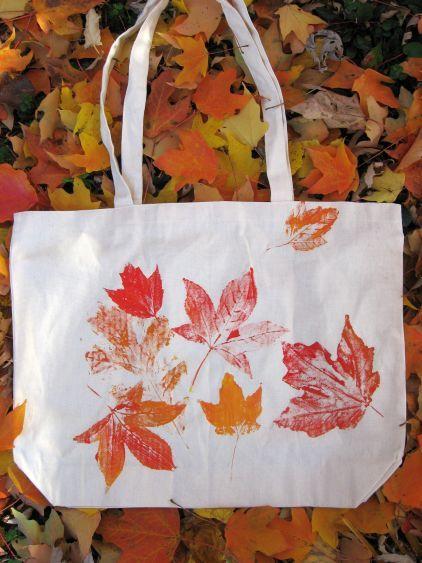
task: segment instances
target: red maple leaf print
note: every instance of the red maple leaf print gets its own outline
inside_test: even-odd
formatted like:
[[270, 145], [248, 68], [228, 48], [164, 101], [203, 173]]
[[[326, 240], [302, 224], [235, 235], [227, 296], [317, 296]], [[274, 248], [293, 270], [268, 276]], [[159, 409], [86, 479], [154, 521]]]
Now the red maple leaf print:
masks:
[[345, 323], [337, 351], [337, 359], [334, 361], [328, 351], [317, 342], [309, 346], [299, 343], [293, 344], [283, 343], [284, 362], [288, 370], [283, 380], [295, 389], [302, 391], [301, 395], [292, 399], [289, 405], [275, 422], [278, 426], [293, 430], [306, 432], [310, 437], [317, 437], [335, 428], [343, 429], [354, 428], [362, 418], [371, 402], [373, 394], [379, 385], [380, 381], [379, 373], [373, 371], [374, 349], [367, 346], [355, 332], [350, 322], [349, 316], [345, 315]]
[[159, 426], [172, 422], [185, 408], [185, 404], [171, 404], [161, 401], [142, 401], [143, 389], [142, 384], [137, 384], [127, 392], [120, 395], [118, 404], [113, 408], [109, 406], [110, 414], [94, 424], [84, 432], [74, 437], [74, 440], [80, 443], [89, 443], [98, 442], [98, 448], [96, 459], [108, 488], [112, 485], [123, 469], [125, 461], [126, 447], [142, 465], [155, 470], [173, 470], [175, 467], [170, 446], [165, 440], [147, 428]]
[[120, 276], [122, 281], [123, 289], [112, 290], [106, 289], [107, 294], [120, 309], [136, 317], [145, 318], [155, 317], [162, 306], [163, 298], [163, 290], [161, 277], [157, 266], [155, 270], [148, 279], [139, 267], [135, 267], [131, 264], [127, 264]]
[[223, 290], [217, 311], [207, 293], [200, 285], [184, 278], [186, 290], [185, 310], [191, 322], [172, 329], [187, 340], [208, 345], [208, 351], [196, 371], [191, 386], [192, 388], [201, 369], [209, 355], [213, 351], [219, 354], [232, 365], [252, 376], [246, 353], [256, 350], [263, 346], [272, 344], [286, 332], [284, 328], [269, 321], [244, 325], [245, 321], [249, 318], [257, 303], [257, 290], [254, 279], [253, 268], [241, 277], [230, 281]]

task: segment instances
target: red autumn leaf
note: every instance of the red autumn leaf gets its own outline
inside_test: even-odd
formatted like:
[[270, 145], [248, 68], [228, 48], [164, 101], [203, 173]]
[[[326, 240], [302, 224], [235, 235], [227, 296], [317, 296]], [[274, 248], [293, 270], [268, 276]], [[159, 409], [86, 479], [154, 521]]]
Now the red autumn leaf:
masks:
[[327, 243], [323, 235], [327, 233], [337, 219], [339, 211], [333, 207], [329, 207], [325, 208], [320, 206], [307, 209], [305, 203], [301, 202], [298, 207], [293, 209], [291, 213], [288, 217], [285, 224], [285, 231], [290, 240], [268, 247], [267, 251], [276, 247], [291, 245], [295, 250], [302, 251], [309, 251]]
[[200, 111], [205, 114], [220, 120], [230, 116], [234, 115], [237, 110], [241, 110], [249, 102], [250, 97], [245, 95], [233, 94], [230, 90], [231, 85], [236, 79], [236, 70], [231, 68], [214, 75], [208, 74], [200, 83], [192, 99]]
[[126, 446], [141, 464], [154, 470], [173, 470], [175, 467], [170, 446], [164, 439], [144, 427], [151, 426], [160, 426], [173, 421], [185, 408], [184, 404], [171, 405], [162, 401], [142, 401], [143, 389], [142, 384], [138, 384], [133, 387], [118, 397], [119, 401], [115, 408], [108, 407], [111, 412], [105, 417], [94, 424], [84, 432], [74, 437], [74, 440], [80, 443], [89, 443], [98, 442], [98, 449], [96, 457], [99, 467], [104, 476], [107, 487], [111, 486], [122, 471], [125, 461], [125, 448]]
[[13, 220], [13, 214], [17, 212], [25, 211], [34, 206], [37, 202], [37, 195], [33, 187], [29, 182], [27, 176], [24, 171], [15, 169], [9, 164], [3, 162], [0, 166], [0, 223]]
[[130, 264], [128, 264], [120, 275], [122, 281], [123, 289], [114, 290], [106, 289], [107, 294], [120, 309], [136, 317], [145, 318], [155, 317], [162, 306], [163, 296], [162, 280], [157, 266], [155, 270], [149, 278], [145, 276], [141, 269]]
[[186, 290], [185, 310], [191, 322], [175, 328], [172, 330], [186, 339], [194, 342], [206, 344], [209, 350], [199, 366], [192, 381], [192, 387], [208, 355], [213, 351], [217, 352], [229, 363], [247, 374], [252, 376], [246, 352], [254, 351], [265, 345], [270, 345], [283, 335], [285, 329], [269, 321], [265, 321], [244, 326], [242, 325], [250, 316], [257, 302], [257, 290], [254, 279], [252, 268], [240, 278], [232, 280], [227, 284], [222, 293], [217, 312], [210, 297], [202, 287], [192, 281], [184, 279]]
[[145, 135], [150, 138], [154, 138], [164, 131], [167, 131], [175, 127], [187, 118], [190, 112], [190, 95], [184, 98], [175, 103], [170, 103], [170, 98], [177, 89], [169, 83], [173, 83], [173, 71], [169, 70], [164, 70], [151, 84], [151, 91], [146, 103], [144, 120], [145, 128]]
[[293, 430], [306, 432], [310, 437], [317, 437], [335, 428], [343, 429], [356, 427], [371, 403], [373, 394], [379, 385], [379, 373], [373, 371], [373, 363], [374, 349], [366, 346], [362, 339], [355, 333], [347, 314], [344, 327], [337, 351], [337, 359], [334, 361], [328, 351], [317, 342], [311, 345], [283, 343], [284, 362], [288, 370], [283, 380], [297, 390], [302, 391], [302, 395], [292, 399], [289, 405], [275, 422], [278, 426]]
[[177, 509], [161, 508], [143, 508], [139, 509], [125, 509], [122, 514], [111, 511], [103, 511], [98, 531], [103, 537], [106, 542], [116, 544], [122, 551], [119, 559], [119, 563], [131, 563], [135, 562], [152, 563], [171, 563], [174, 559], [174, 554], [180, 539], [180, 517]]

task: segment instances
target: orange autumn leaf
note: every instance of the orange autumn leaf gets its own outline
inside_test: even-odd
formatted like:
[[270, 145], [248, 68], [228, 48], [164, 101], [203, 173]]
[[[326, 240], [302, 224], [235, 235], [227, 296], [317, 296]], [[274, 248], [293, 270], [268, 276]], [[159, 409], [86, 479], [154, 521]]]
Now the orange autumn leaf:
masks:
[[17, 212], [26, 211], [35, 205], [38, 201], [36, 191], [30, 183], [24, 171], [14, 169], [10, 164], [4, 163], [0, 163], [0, 223], [13, 220], [13, 214]]
[[170, 99], [172, 95], [176, 90], [171, 84], [173, 80], [173, 71], [169, 69], [161, 73], [151, 84], [151, 90], [146, 102], [144, 121], [144, 134], [149, 138], [154, 138], [164, 131], [168, 131], [177, 126], [189, 116], [191, 106], [189, 95], [174, 103], [170, 103]]
[[98, 141], [95, 137], [85, 132], [81, 132], [79, 138], [84, 154], [81, 155], [77, 154], [64, 156], [63, 159], [76, 166], [84, 169], [88, 172], [103, 170], [110, 166], [109, 155], [107, 150], [103, 144]]
[[271, 507], [248, 508], [237, 509], [227, 522], [225, 533], [227, 544], [227, 548], [233, 555], [239, 563], [255, 563], [255, 557], [257, 552], [261, 552], [265, 555], [270, 556], [288, 549], [289, 543], [282, 532], [274, 523], [279, 521], [279, 509]]
[[184, 0], [184, 5], [187, 10], [187, 16], [182, 18], [172, 27], [178, 33], [182, 35], [192, 36], [202, 32], [208, 41], [220, 23], [222, 12], [221, 5], [214, 0]]
[[422, 508], [422, 451], [420, 449], [408, 454], [405, 459], [403, 464], [384, 485], [383, 492], [388, 500], [402, 504], [402, 505], [417, 508]]
[[388, 532], [388, 524], [392, 521], [395, 516], [395, 504], [388, 502], [383, 502], [381, 503], [374, 497], [358, 507], [348, 511], [344, 515], [344, 519], [352, 524], [357, 529], [361, 532], [367, 534], [371, 533], [384, 534]]
[[362, 109], [368, 116], [368, 108], [367, 103], [370, 96], [374, 98], [378, 102], [393, 108], [399, 108], [400, 106], [399, 102], [395, 97], [390, 87], [384, 85], [394, 83], [392, 79], [372, 69], [368, 68], [353, 82], [352, 90], [358, 92]]
[[345, 144], [342, 142], [335, 146], [323, 146], [307, 147], [306, 149], [311, 158], [313, 164], [315, 168], [300, 184], [307, 187], [309, 194], [331, 194], [336, 193], [340, 199], [346, 197], [348, 193], [356, 188], [358, 184], [357, 159]]
[[220, 120], [230, 116], [234, 115], [237, 110], [241, 110], [249, 102], [250, 97], [246, 95], [234, 94], [229, 89], [237, 77], [235, 69], [231, 68], [214, 75], [208, 74], [200, 83], [193, 97], [193, 100], [199, 110], [203, 113]]
[[147, 563], [171, 563], [180, 540], [180, 517], [177, 509], [165, 508], [142, 508], [138, 509], [125, 509], [121, 515], [115, 512], [103, 512], [100, 524], [97, 531], [102, 535], [105, 541], [117, 545], [122, 552], [119, 558], [120, 563], [142, 562]]
[[405, 174], [405, 185], [407, 189], [411, 192], [414, 197], [420, 199], [422, 198], [422, 161], [418, 161], [413, 163], [406, 168], [402, 170]]
[[356, 79], [360, 77], [364, 72], [364, 70], [358, 66], [348, 60], [344, 58], [340, 62], [334, 74], [330, 77], [323, 83], [325, 87], [333, 88], [352, 89], [354, 83]]
[[25, 414], [26, 405], [26, 401], [15, 408], [7, 414], [2, 413], [2, 418], [0, 421], [0, 451], [12, 449], [15, 438], [22, 432]]
[[422, 377], [422, 329], [416, 325], [410, 325], [405, 323], [404, 326], [405, 343], [406, 361], [406, 374], [408, 378], [413, 372], [421, 377]]
[[411, 57], [404, 61], [401, 65], [405, 73], [415, 78], [419, 81], [422, 81], [422, 57]]
[[261, 402], [262, 388], [260, 387], [253, 393], [245, 398], [241, 387], [236, 384], [233, 375], [226, 373], [219, 391], [219, 402], [215, 404], [203, 401], [199, 401], [206, 417], [209, 423], [213, 425], [217, 434], [225, 434], [229, 435], [238, 434], [246, 434], [257, 430], [261, 426], [256, 422], [262, 410]]
[[176, 87], [195, 88], [200, 80], [206, 75], [208, 67], [208, 52], [201, 36], [198, 35], [193, 38], [187, 37], [177, 37], [176, 40], [183, 53], [174, 57], [172, 59], [184, 69], [177, 75], [175, 81]]
[[7, 45], [2, 45], [4, 46], [0, 46], [0, 73], [6, 72], [10, 72], [17, 73], [22, 72], [27, 66], [30, 62], [34, 54], [30, 52], [24, 56], [19, 49], [15, 49], [11, 48]]
[[13, 461], [8, 468], [8, 475], [19, 493], [25, 497], [30, 500], [43, 509], [50, 504], [48, 501], [29, 479], [19, 468]]
[[296, 250], [301, 251], [309, 251], [323, 245], [327, 242], [324, 236], [331, 228], [337, 219], [339, 213], [337, 209], [333, 207], [329, 207], [325, 208], [320, 206], [307, 209], [305, 202], [300, 202], [296, 209], [294, 208], [286, 220], [285, 227], [285, 231], [290, 240], [269, 247], [268, 250], [275, 247], [290, 245]]
[[155, 165], [176, 179], [176, 189], [180, 189], [184, 185], [188, 183], [195, 183], [202, 180], [209, 183], [213, 182], [217, 173], [217, 158], [213, 149], [208, 146], [201, 134], [197, 131], [192, 131], [182, 130], [178, 133], [180, 140], [180, 149], [169, 149], [155, 160]]
[[316, 534], [312, 529], [311, 523], [304, 508], [294, 508], [291, 510], [292, 516], [291, 520], [281, 519], [274, 520], [270, 525], [270, 528], [278, 530], [282, 533], [288, 545], [287, 549], [282, 550], [276, 554], [276, 558], [281, 559], [292, 559], [296, 562], [303, 561], [311, 549], [316, 539]]
[[68, 19], [69, 17], [77, 14], [86, 13], [92, 8], [100, 4], [103, 0], [32, 0], [32, 6], [35, 12], [37, 22], [44, 33], [48, 33], [51, 29], [60, 34], [70, 33], [75, 31], [75, 24]]

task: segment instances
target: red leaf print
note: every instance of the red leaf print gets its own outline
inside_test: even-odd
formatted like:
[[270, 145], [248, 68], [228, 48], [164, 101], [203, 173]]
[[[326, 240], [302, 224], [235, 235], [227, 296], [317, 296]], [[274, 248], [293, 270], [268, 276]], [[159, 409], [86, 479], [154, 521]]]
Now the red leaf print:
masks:
[[297, 390], [303, 391], [301, 395], [292, 399], [289, 405], [275, 422], [278, 426], [306, 432], [310, 437], [317, 437], [335, 428], [343, 429], [355, 427], [364, 415], [372, 400], [372, 396], [379, 385], [380, 380], [379, 373], [373, 371], [373, 363], [374, 349], [366, 346], [362, 339], [355, 333], [347, 314], [344, 327], [337, 351], [337, 359], [334, 361], [326, 349], [316, 342], [309, 346], [299, 343], [293, 344], [283, 343], [284, 362], [288, 370], [283, 380]]
[[257, 303], [257, 290], [254, 279], [254, 273], [252, 267], [245, 274], [238, 279], [231, 280], [223, 290], [217, 311], [207, 293], [202, 287], [195, 283], [185, 279], [186, 292], [185, 309], [191, 322], [174, 328], [173, 331], [188, 340], [208, 345], [208, 351], [195, 372], [191, 386], [192, 388], [200, 371], [209, 355], [213, 351], [217, 352], [229, 363], [252, 377], [250, 366], [245, 352], [256, 350], [262, 346], [269, 345], [281, 337], [286, 330], [268, 321], [242, 326], [252, 313]]
[[144, 318], [155, 317], [162, 306], [163, 296], [163, 291], [161, 277], [157, 266], [151, 277], [147, 278], [139, 267], [135, 267], [131, 264], [128, 264], [120, 275], [122, 281], [123, 289], [113, 290], [105, 289], [109, 296], [119, 308], [127, 313], [137, 317]]
[[117, 394], [118, 403], [114, 408], [108, 407], [111, 412], [84, 432], [74, 437], [74, 440], [80, 443], [89, 443], [98, 442], [98, 449], [96, 457], [99, 467], [104, 476], [107, 487], [111, 486], [122, 471], [125, 461], [125, 446], [146, 467], [157, 470], [171, 470], [175, 468], [170, 446], [164, 439], [150, 431], [145, 426], [160, 426], [173, 421], [185, 409], [185, 404], [169, 404], [162, 401], [142, 401], [143, 391], [142, 383], [139, 383], [123, 393]]

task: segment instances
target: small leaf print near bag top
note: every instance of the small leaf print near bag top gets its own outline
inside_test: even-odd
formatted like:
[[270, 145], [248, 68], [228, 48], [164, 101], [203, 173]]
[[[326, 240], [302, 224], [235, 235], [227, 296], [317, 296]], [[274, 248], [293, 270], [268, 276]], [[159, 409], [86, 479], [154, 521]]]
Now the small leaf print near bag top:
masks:
[[[224, 202], [142, 205], [142, 141], [147, 88], [148, 56], [155, 26], [168, 0], [149, 0], [135, 25], [116, 40], [104, 66], [101, 100], [102, 141], [109, 152], [115, 187], [115, 208], [68, 212], [24, 212], [16, 215], [11, 252], [15, 361], [14, 404], [27, 403], [23, 433], [16, 439], [14, 452], [16, 463], [55, 506], [132, 507], [138, 506], [235, 507], [264, 505], [353, 507], [366, 499], [400, 466], [405, 436], [404, 348], [402, 326], [402, 234], [400, 206], [394, 204], [295, 202], [288, 158], [287, 126], [281, 91], [243, 0], [219, 0], [260, 94], [264, 121], [269, 125], [265, 135], [267, 169], [272, 201], [263, 203]], [[118, 166], [104, 108], [108, 79], [119, 50], [133, 36], [122, 130], [122, 166]], [[180, 177], [212, 183], [214, 153], [200, 132], [178, 129]], [[210, 96], [207, 81], [221, 80], [229, 103], [240, 109], [246, 100], [229, 92], [236, 72], [226, 70], [200, 84], [192, 102], [210, 116], [223, 111]], [[188, 155], [195, 142], [201, 152], [212, 155], [202, 173]], [[179, 105], [173, 117], [182, 122], [190, 108]], [[144, 124], [159, 133], [161, 120]], [[162, 119], [170, 119], [164, 104]], [[165, 72], [155, 80], [166, 80]]]

